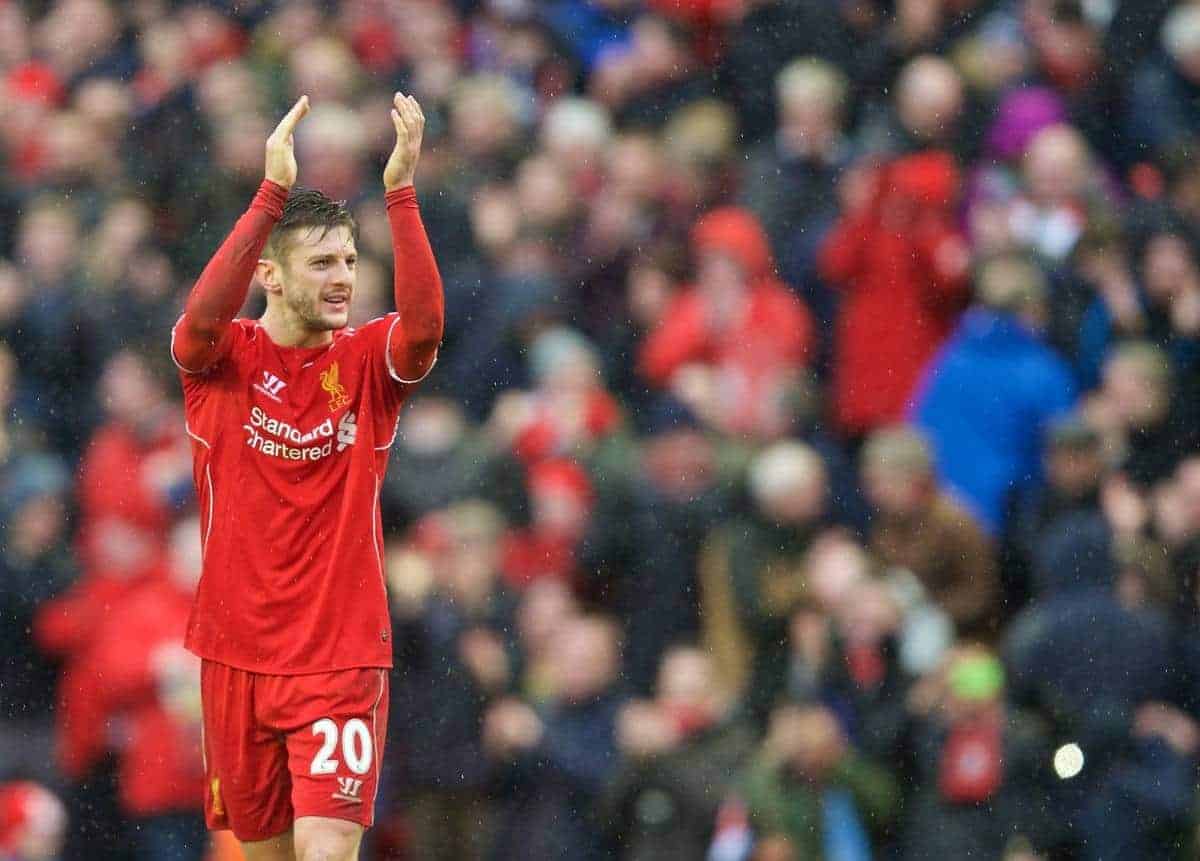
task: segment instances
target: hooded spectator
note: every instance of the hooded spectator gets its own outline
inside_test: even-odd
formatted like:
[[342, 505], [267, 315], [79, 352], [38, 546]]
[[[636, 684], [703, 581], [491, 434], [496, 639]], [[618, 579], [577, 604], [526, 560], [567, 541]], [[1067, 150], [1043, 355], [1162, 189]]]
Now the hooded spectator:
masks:
[[834, 362], [834, 414], [840, 430], [849, 437], [859, 438], [876, 428], [904, 417], [919, 378], [951, 329], [967, 300], [969, 251], [953, 220], [953, 208], [958, 192], [958, 172], [951, 157], [943, 153], [929, 152], [896, 159], [862, 180], [869, 185], [855, 208], [848, 210], [823, 244], [820, 261], [821, 275], [844, 294], [838, 315]]
[[812, 345], [812, 323], [805, 306], [776, 278], [768, 242], [757, 220], [742, 209], [724, 208], [708, 213], [692, 231], [692, 245], [697, 267], [696, 283], [674, 299], [658, 327], [648, 335], [640, 350], [639, 365], [644, 377], [656, 386], [668, 387], [710, 425], [727, 432], [753, 432], [766, 420], [788, 372], [807, 363]]

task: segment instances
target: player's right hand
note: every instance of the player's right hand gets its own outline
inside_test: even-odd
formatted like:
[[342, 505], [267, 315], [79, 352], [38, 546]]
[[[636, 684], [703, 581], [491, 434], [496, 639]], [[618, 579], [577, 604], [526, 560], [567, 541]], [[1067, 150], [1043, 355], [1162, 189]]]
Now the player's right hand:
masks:
[[309, 98], [305, 95], [299, 98], [267, 139], [265, 159], [265, 178], [289, 189], [297, 181], [298, 167], [294, 152], [294, 130], [299, 121], [309, 110]]

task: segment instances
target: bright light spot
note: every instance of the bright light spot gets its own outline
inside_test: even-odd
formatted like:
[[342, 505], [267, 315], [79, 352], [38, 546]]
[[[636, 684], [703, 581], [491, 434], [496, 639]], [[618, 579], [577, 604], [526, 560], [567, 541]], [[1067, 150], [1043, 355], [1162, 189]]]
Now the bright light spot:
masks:
[[1083, 752], [1077, 744], [1069, 743], [1059, 748], [1055, 753], [1053, 763], [1056, 774], [1062, 779], [1070, 779], [1079, 774], [1083, 767], [1084, 761]]

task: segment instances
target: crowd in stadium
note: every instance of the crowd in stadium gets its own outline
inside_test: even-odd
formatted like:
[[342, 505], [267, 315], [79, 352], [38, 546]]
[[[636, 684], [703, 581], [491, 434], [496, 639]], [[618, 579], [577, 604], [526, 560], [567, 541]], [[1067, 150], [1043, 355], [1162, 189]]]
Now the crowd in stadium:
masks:
[[[429, 122], [415, 187], [446, 287], [446, 333], [437, 367], [404, 409], [381, 499], [396, 659], [383, 785], [364, 857], [383, 859], [1079, 859], [1195, 858], [1200, 791], [1200, 3], [1135, 0], [1, 0], [0, 26], [0, 860], [204, 858], [197, 660], [181, 644], [201, 555], [190, 451], [168, 339], [187, 290], [262, 181], [264, 139], [299, 93], [313, 105], [295, 140], [301, 183], [348, 202], [359, 224], [354, 325], [390, 309], [391, 247], [379, 173], [395, 138], [387, 111], [396, 89], [416, 95]], [[253, 290], [243, 317], [262, 313], [262, 292]]]

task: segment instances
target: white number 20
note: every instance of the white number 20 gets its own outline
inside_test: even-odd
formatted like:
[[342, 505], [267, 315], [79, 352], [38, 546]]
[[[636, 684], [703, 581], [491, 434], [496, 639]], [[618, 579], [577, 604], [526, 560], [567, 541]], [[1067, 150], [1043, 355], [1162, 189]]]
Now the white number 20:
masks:
[[[347, 721], [341, 733], [342, 753], [349, 769], [356, 774], [365, 774], [370, 770], [373, 753], [373, 745], [371, 735], [364, 721], [356, 717]], [[338, 725], [331, 719], [324, 718], [315, 722], [312, 727], [313, 735], [322, 735], [324, 739], [322, 746], [312, 761], [310, 769], [310, 774], [334, 774], [338, 767], [338, 761], [330, 758], [337, 748], [339, 733]]]

